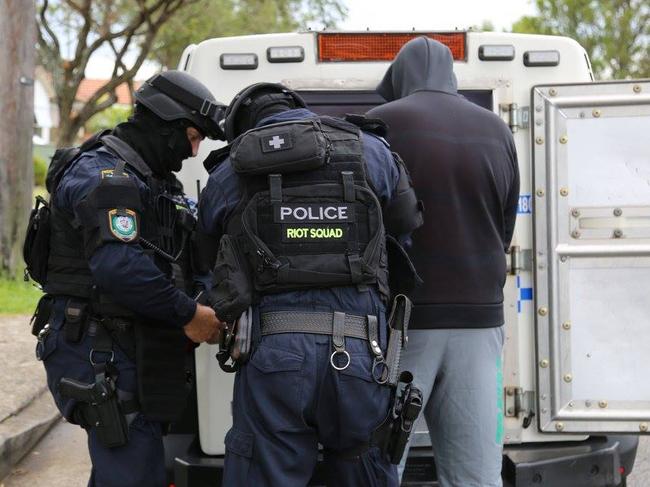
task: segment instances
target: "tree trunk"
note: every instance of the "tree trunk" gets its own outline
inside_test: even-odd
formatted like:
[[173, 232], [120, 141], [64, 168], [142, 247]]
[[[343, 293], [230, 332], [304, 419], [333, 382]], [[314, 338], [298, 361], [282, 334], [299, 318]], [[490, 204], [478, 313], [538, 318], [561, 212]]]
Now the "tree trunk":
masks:
[[32, 140], [34, 120], [34, 73], [36, 34], [35, 5], [33, 0], [0, 0], [0, 216], [0, 273], [13, 276], [22, 265], [21, 248], [30, 208], [33, 189], [33, 171]]

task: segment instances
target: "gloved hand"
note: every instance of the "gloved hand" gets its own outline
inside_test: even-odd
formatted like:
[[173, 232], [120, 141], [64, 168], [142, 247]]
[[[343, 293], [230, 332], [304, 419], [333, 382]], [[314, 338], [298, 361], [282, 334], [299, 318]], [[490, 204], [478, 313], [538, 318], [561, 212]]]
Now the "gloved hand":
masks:
[[211, 307], [206, 306], [197, 303], [195, 314], [191, 321], [184, 326], [184, 332], [189, 339], [196, 343], [200, 343], [208, 341], [211, 343], [218, 341], [221, 330], [225, 325], [217, 317], [214, 311]]

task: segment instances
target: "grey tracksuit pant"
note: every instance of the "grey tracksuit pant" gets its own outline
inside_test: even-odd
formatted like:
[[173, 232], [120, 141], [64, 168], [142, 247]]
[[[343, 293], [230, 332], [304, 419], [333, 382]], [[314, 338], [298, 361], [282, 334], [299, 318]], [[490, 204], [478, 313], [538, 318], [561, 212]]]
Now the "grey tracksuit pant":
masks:
[[[503, 418], [502, 351], [504, 339], [504, 326], [493, 328], [467, 329], [410, 330], [408, 344], [399, 368], [413, 372], [415, 384], [422, 389], [424, 403], [423, 413], [430, 433], [440, 487], [501, 487]], [[408, 454], [408, 449], [404, 455], [399, 471], [401, 477]]]

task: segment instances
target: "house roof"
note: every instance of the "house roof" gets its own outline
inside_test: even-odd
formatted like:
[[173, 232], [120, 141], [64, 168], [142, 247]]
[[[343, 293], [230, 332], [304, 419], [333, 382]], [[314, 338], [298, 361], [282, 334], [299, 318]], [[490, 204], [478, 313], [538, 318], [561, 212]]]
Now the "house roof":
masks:
[[[88, 101], [96, 91], [110, 80], [104, 79], [92, 79], [85, 78], [82, 81], [77, 92], [76, 99], [77, 101], [84, 102]], [[117, 104], [127, 105], [131, 105], [132, 101], [130, 96], [128, 84], [124, 83], [117, 87], [116, 94], [117, 92]], [[142, 83], [141, 81], [134, 81], [134, 90], [138, 89]]]

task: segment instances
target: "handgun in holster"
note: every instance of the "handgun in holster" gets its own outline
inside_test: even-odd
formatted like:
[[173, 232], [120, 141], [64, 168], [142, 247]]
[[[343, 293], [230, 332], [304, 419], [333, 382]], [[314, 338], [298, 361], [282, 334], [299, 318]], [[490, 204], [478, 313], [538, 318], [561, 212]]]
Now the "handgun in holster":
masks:
[[396, 388], [393, 405], [385, 421], [375, 431], [373, 435], [373, 442], [389, 460], [393, 464], [400, 463], [414, 425], [423, 405], [423, 400], [421, 390], [412, 384], [413, 376], [407, 371], [400, 373], [399, 382], [405, 385], [401, 388]]
[[99, 376], [95, 383], [84, 383], [70, 378], [62, 378], [59, 383], [59, 390], [62, 397], [72, 399], [78, 402], [75, 413], [75, 419], [83, 428], [95, 428], [99, 442], [104, 446], [110, 448], [122, 446], [128, 442], [128, 425], [125, 416], [121, 410], [114, 381], [110, 377]]

